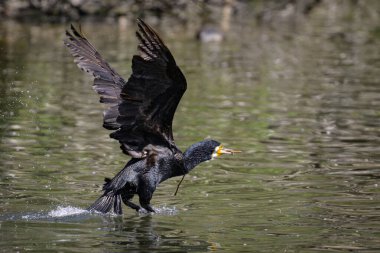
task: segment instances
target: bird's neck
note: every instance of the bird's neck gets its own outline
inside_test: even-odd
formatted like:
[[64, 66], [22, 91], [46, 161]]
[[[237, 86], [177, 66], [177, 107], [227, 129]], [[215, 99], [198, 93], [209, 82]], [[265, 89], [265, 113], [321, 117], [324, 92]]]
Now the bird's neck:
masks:
[[206, 161], [209, 160], [204, 154], [201, 146], [197, 143], [196, 143], [192, 145], [184, 152], [184, 163], [185, 169], [187, 173], [189, 172], [201, 163]]

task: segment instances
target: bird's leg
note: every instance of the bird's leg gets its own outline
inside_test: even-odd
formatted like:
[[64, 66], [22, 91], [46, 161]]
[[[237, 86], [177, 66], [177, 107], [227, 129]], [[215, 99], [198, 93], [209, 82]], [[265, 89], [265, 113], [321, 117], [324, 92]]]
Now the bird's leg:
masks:
[[137, 211], [137, 212], [139, 211], [141, 207], [138, 205], [134, 204], [131, 200], [133, 198], [134, 194], [132, 193], [128, 193], [127, 191], [124, 191], [121, 193], [121, 197], [124, 204], [133, 209]]
[[146, 188], [148, 189], [145, 189], [141, 192], [139, 192], [139, 200], [140, 204], [143, 208], [149, 212], [155, 212], [155, 211], [150, 205], [150, 201], [152, 197], [154, 190], [155, 189]]
[[126, 200], [128, 201], [124, 201], [123, 199], [124, 204], [133, 209], [137, 211], [137, 212], [142, 208], [138, 205], [133, 203], [133, 202]]
[[153, 175], [150, 173], [145, 173], [141, 175], [137, 189], [137, 193], [139, 196], [139, 202], [141, 206], [142, 207], [149, 212], [155, 212], [155, 211], [150, 205], [150, 201], [156, 188], [156, 183], [155, 178], [151, 176]]
[[155, 210], [150, 206], [150, 198], [149, 200], [145, 200], [145, 198], [143, 201], [140, 197], [140, 204], [143, 208], [149, 212], [154, 212], [155, 214]]

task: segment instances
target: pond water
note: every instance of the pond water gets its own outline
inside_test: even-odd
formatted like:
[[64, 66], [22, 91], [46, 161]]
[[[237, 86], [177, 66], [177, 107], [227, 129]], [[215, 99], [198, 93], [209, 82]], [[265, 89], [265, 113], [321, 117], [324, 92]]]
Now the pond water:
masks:
[[[84, 210], [99, 196], [104, 176], [111, 177], [120, 170], [129, 158], [122, 154], [117, 142], [108, 138], [109, 132], [101, 127], [103, 107], [91, 87], [91, 79], [77, 68], [62, 42], [67, 25], [49, 24], [22, 24], [11, 22], [0, 22], [0, 248], [2, 252], [210, 252], [380, 252], [380, 64], [379, 27], [372, 32], [366, 23], [338, 24], [336, 20], [316, 19], [287, 23], [274, 27], [259, 25], [252, 19], [243, 20], [234, 25], [223, 42], [205, 44], [197, 41], [179, 26], [156, 26], [188, 79], [188, 89], [179, 106], [174, 120], [174, 136], [181, 149], [210, 136], [229, 147], [242, 150], [241, 154], [222, 158], [200, 165], [185, 178], [177, 196], [173, 196], [180, 177], [171, 179], [159, 186], [152, 201], [156, 214], [137, 213], [125, 207], [123, 217], [89, 213]], [[130, 75], [131, 55], [136, 52], [135, 26], [120, 27], [116, 24], [84, 22], [81, 29], [118, 72], [126, 78]]]

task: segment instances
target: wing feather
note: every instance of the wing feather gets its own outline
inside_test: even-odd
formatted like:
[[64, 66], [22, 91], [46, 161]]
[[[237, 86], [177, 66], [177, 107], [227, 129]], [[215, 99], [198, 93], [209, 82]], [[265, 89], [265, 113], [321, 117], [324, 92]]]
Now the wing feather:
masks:
[[100, 96], [100, 102], [111, 105], [104, 113], [104, 119], [103, 126], [108, 129], [117, 131], [111, 133], [110, 137], [116, 139], [120, 142], [123, 152], [134, 157], [144, 157], [145, 153], [144, 149], [150, 144], [172, 147], [174, 143], [172, 131], [172, 121], [179, 102], [187, 87], [186, 79], [177, 65], [171, 53], [157, 33], [147, 24], [138, 18], [137, 22], [138, 28], [136, 35], [139, 41], [138, 48], [139, 54], [132, 57], [132, 73], [127, 82], [115, 72], [86, 38], [71, 25], [71, 32], [66, 32], [65, 44], [69, 49], [79, 67], [94, 76], [93, 88]]
[[103, 125], [106, 129], [115, 130], [120, 128], [120, 124], [117, 123], [118, 109], [118, 105], [120, 102], [120, 95], [121, 89], [126, 83], [124, 79], [112, 69], [109, 65], [101, 56], [92, 44], [86, 39], [82, 33], [76, 30], [74, 26], [71, 25], [71, 32], [66, 31], [66, 38], [64, 42], [74, 57], [74, 61], [78, 66], [82, 70], [89, 73], [94, 76], [93, 88], [100, 96], [100, 102], [102, 103], [109, 104], [110, 107], [104, 111], [104, 120]]

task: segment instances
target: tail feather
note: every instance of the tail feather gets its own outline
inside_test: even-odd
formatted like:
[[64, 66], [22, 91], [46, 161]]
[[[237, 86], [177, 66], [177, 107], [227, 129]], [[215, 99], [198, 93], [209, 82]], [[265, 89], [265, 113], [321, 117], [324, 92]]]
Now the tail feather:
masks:
[[122, 214], [122, 209], [121, 202], [122, 204], [121, 197], [120, 195], [116, 195], [115, 197], [114, 204], [114, 213], [120, 215]]
[[97, 211], [103, 213], [107, 213], [111, 212], [111, 209], [115, 214], [122, 215], [121, 198], [119, 194], [117, 195], [104, 195], [97, 199], [87, 210], [92, 211]]
[[105, 177], [103, 188], [104, 194], [95, 201], [87, 210], [91, 211], [95, 211], [103, 213], [107, 213], [112, 212], [116, 214], [121, 215], [122, 213], [122, 198], [121, 193], [122, 195], [123, 191], [119, 191], [117, 187], [113, 184], [115, 180], [117, 183], [119, 178], [120, 180], [121, 174], [119, 173], [114, 179], [106, 178]]

